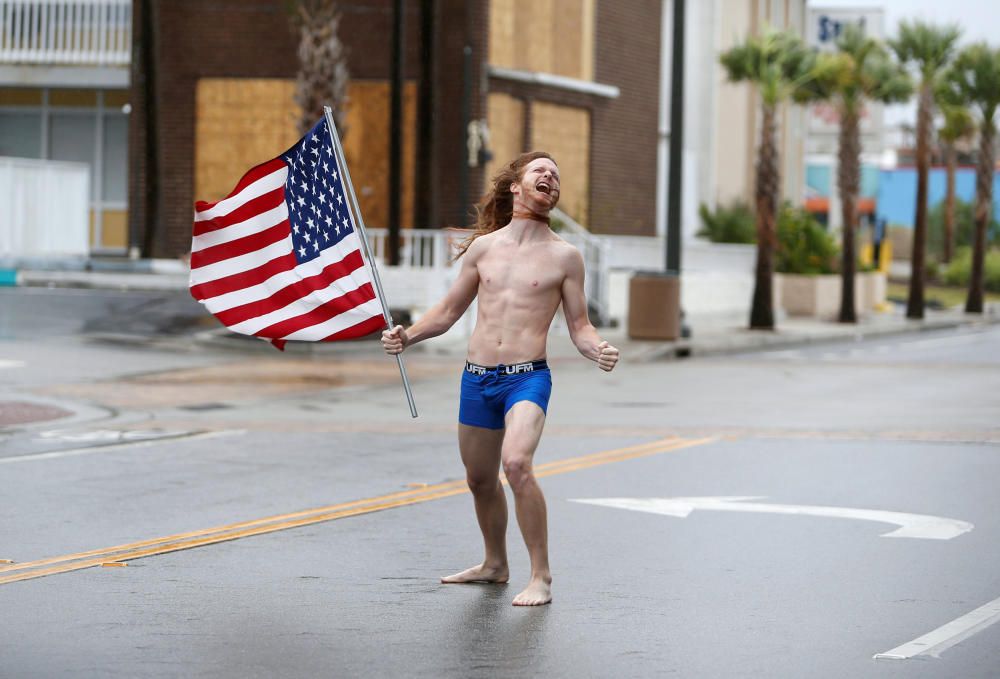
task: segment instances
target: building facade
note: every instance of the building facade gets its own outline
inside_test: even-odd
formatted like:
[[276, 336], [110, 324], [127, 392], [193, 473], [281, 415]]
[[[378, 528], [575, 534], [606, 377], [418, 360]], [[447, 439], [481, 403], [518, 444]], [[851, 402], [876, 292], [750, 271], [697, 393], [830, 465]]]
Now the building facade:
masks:
[[[405, 59], [402, 222], [404, 227], [468, 226], [472, 207], [498, 165], [525, 150], [542, 148], [551, 151], [564, 171], [563, 207], [570, 216], [598, 233], [655, 235], [660, 0], [631, 0], [613, 3], [594, 0], [493, 1], [414, 0], [405, 4]], [[131, 213], [131, 240], [138, 243], [148, 239], [152, 256], [181, 256], [189, 246], [192, 203], [196, 200], [216, 200], [228, 193], [245, 170], [283, 151], [294, 141], [298, 110], [292, 99], [296, 69], [296, 41], [285, 1], [269, 0], [248, 4], [241, 0], [135, 2], [135, 43], [147, 46], [133, 61], [130, 166]], [[376, 228], [388, 222], [390, 58], [393, 3], [386, 0], [337, 3], [341, 13], [340, 36], [347, 49], [350, 81], [344, 144], [366, 222]], [[151, 163], [155, 165], [157, 200], [150, 201]]]
[[[93, 252], [124, 252], [131, 248], [151, 257], [181, 257], [189, 249], [192, 203], [225, 197], [245, 170], [281, 152], [295, 140], [298, 110], [293, 100], [297, 42], [287, 0], [0, 0], [0, 155], [85, 163], [90, 171], [89, 240]], [[468, 225], [473, 205], [501, 163], [528, 149], [552, 151], [564, 172], [563, 210], [593, 233], [618, 239], [662, 237], [665, 228], [672, 0], [409, 0], [405, 5], [402, 226], [428, 228]], [[695, 237], [698, 205], [752, 199], [759, 102], [750, 86], [726, 83], [717, 54], [767, 25], [803, 32], [806, 0], [687, 0], [683, 227], [686, 241]], [[367, 224], [377, 227], [388, 225], [390, 45], [394, 3], [389, 0], [337, 1], [351, 79], [344, 141]], [[781, 144], [784, 198], [803, 199], [803, 114], [791, 105], [782, 111]], [[623, 247], [620, 264], [640, 267], [661, 262], [653, 246]]]
[[[128, 132], [130, 105], [130, 63], [132, 47], [132, 0], [0, 0], [0, 157], [38, 161], [19, 165], [17, 173], [36, 173], [42, 178], [48, 165], [73, 164], [80, 167], [88, 184], [84, 222], [90, 252], [122, 253], [128, 247]], [[25, 201], [58, 200], [58, 186], [45, 188], [42, 183], [25, 180], [20, 186]], [[5, 229], [30, 228], [31, 224], [7, 223]], [[38, 185], [38, 196], [30, 192]], [[18, 216], [6, 217], [17, 222]]]

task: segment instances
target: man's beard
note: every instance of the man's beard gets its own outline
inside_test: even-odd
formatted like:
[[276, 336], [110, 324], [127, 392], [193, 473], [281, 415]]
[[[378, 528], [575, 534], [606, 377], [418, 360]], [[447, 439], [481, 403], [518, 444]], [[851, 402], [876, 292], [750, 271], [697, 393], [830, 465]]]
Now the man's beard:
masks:
[[517, 218], [530, 219], [530, 220], [542, 222], [546, 224], [550, 224], [550, 217], [548, 214], [544, 215], [539, 214], [529, 209], [526, 208], [522, 210], [513, 210], [512, 219]]

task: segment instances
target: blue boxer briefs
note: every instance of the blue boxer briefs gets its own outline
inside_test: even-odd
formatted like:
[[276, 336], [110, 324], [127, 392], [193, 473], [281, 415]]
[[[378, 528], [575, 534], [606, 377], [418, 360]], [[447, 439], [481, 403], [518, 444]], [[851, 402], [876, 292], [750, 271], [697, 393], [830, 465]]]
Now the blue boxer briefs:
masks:
[[534, 402], [546, 413], [551, 391], [551, 373], [545, 360], [539, 360], [511, 365], [483, 366], [467, 362], [462, 378], [459, 417], [459, 422], [466, 425], [492, 429], [504, 429], [504, 416], [514, 404], [525, 400]]

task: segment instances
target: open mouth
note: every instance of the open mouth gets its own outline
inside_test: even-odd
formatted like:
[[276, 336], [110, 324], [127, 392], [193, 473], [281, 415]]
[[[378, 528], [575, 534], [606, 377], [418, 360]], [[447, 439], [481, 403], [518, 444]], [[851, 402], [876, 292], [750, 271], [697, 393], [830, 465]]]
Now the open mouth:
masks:
[[539, 182], [536, 186], [536, 190], [543, 193], [547, 194], [551, 194], [551, 188], [549, 184], [545, 182]]

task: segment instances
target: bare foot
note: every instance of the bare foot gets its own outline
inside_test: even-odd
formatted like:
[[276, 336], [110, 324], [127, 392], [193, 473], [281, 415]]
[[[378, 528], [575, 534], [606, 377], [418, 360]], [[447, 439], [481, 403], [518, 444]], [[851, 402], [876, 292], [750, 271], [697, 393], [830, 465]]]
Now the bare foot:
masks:
[[441, 578], [441, 582], [445, 584], [488, 583], [506, 583], [509, 578], [509, 571], [506, 566], [498, 567], [488, 567], [484, 563], [455, 574]]
[[539, 578], [532, 579], [526, 589], [516, 596], [513, 602], [513, 606], [534, 606], [548, 604], [552, 602], [551, 587], [551, 578]]

